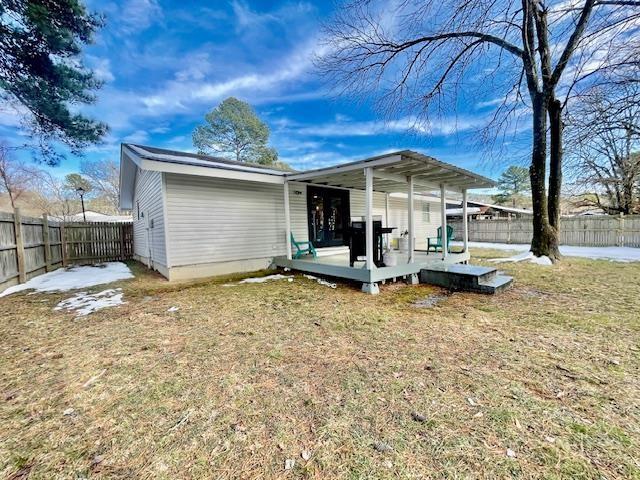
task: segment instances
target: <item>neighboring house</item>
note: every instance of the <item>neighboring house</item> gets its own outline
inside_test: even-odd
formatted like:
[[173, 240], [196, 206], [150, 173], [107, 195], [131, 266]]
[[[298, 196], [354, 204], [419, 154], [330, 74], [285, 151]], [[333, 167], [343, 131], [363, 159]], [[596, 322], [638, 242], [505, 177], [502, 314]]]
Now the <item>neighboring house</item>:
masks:
[[57, 220], [69, 222], [125, 222], [132, 222], [133, 219], [131, 215], [109, 215], [87, 209], [84, 214], [81, 212], [63, 217], [49, 217]]
[[[527, 218], [533, 215], [533, 211], [525, 209], [509, 207], [501, 205], [490, 204], [478, 201], [468, 200], [468, 212], [469, 219], [480, 220], [503, 218]], [[462, 219], [462, 211], [461, 202], [447, 199], [447, 217], [451, 219]]]
[[[311, 240], [317, 249], [333, 252], [345, 248], [350, 218], [366, 216], [365, 178], [362, 171], [375, 169], [376, 181], [367, 184], [372, 190], [372, 215], [383, 219], [384, 225], [397, 227], [391, 235], [392, 239], [409, 229], [407, 187], [398, 184], [407, 183], [407, 172], [423, 172], [428, 165], [436, 178], [450, 180], [459, 193], [461, 186], [485, 188], [494, 184], [488, 179], [414, 152], [406, 151], [310, 172], [288, 172], [259, 165], [243, 163], [215, 157], [123, 143], [121, 150], [120, 208], [132, 211], [134, 226], [134, 256], [171, 280], [202, 277], [263, 269], [272, 264], [275, 257], [287, 257], [288, 228], [297, 242]], [[428, 236], [434, 237], [442, 222], [441, 211], [445, 209], [437, 197], [413, 195], [415, 250], [426, 250]]]

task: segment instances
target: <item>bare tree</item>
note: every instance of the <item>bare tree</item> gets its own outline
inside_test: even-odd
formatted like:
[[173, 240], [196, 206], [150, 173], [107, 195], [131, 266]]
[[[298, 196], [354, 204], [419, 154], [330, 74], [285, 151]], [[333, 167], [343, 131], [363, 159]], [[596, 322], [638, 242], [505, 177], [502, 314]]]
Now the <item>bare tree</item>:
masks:
[[81, 162], [80, 169], [81, 174], [90, 179], [95, 192], [106, 200], [110, 208], [112, 208], [114, 213], [119, 211], [119, 179], [120, 177], [119, 164], [115, 161], [111, 159], [103, 159], [101, 160], [86, 160]]
[[0, 191], [5, 191], [8, 195], [12, 208], [16, 209], [16, 202], [29, 188], [32, 184], [33, 176], [33, 170], [23, 163], [15, 159], [11, 154], [11, 147], [4, 143], [0, 143]]
[[576, 183], [583, 188], [594, 188], [593, 203], [610, 214], [622, 213], [629, 214], [640, 208], [637, 198], [640, 187], [640, 84], [626, 83], [609, 88], [597, 87], [582, 96], [579, 103], [570, 110], [567, 141], [570, 153], [568, 158], [577, 178]]
[[416, 115], [416, 121], [429, 125], [437, 115], [449, 109], [454, 110], [460, 100], [473, 100], [472, 88], [492, 89], [501, 100], [487, 125], [498, 132], [505, 132], [512, 120], [523, 113], [530, 118], [532, 129], [531, 165], [529, 170], [532, 194], [534, 232], [531, 249], [537, 255], [547, 255], [554, 260], [559, 258], [560, 193], [562, 185], [562, 158], [563, 112], [571, 98], [602, 79], [603, 71], [625, 72], [638, 66], [640, 47], [637, 23], [640, 16], [640, 1], [618, 0], [574, 0], [564, 1], [522, 0], [402, 0], [392, 6], [380, 5], [373, 0], [352, 0], [341, 9], [332, 23], [326, 27], [326, 53], [318, 61], [318, 66], [339, 92], [366, 95], [375, 93], [379, 108], [387, 114], [408, 111]]
[[58, 178], [47, 171], [42, 169], [38, 169], [37, 173], [34, 177], [32, 190], [33, 194], [33, 202], [36, 207], [48, 215], [66, 220], [73, 214], [79, 210], [79, 202], [74, 192], [70, 191], [64, 179]]

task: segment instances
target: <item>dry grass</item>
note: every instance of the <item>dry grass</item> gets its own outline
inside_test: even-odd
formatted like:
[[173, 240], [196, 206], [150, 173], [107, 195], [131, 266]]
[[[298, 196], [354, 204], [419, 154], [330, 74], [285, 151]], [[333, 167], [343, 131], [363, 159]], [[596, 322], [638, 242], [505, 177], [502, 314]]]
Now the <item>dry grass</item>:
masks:
[[[447, 295], [441, 290], [426, 286], [386, 285], [378, 297], [363, 296], [354, 286], [340, 285], [336, 291], [297, 276], [295, 281], [224, 287], [220, 281], [174, 286], [134, 265], [138, 278], [117, 285], [124, 288], [126, 305], [77, 319], [71, 314], [51, 311], [64, 294], [15, 295], [0, 300], [4, 317], [0, 325], [0, 476], [11, 478], [297, 478], [458, 478], [463, 477], [640, 478], [640, 331], [640, 265], [568, 259], [556, 266], [510, 265], [503, 268], [516, 276], [517, 286], [495, 297], [459, 293], [447, 296], [431, 308], [416, 308], [412, 303], [429, 295]], [[382, 441], [392, 449], [381, 453], [372, 446]], [[296, 459], [293, 470], [284, 471], [285, 459]], [[104, 370], [104, 374], [88, 387], [83, 384]], [[313, 453], [309, 461], [301, 459], [303, 449]], [[425, 416], [425, 422], [413, 419], [413, 411]], [[514, 450], [516, 458], [506, 457], [506, 448]], [[175, 314], [166, 311], [172, 305], [181, 307]]]

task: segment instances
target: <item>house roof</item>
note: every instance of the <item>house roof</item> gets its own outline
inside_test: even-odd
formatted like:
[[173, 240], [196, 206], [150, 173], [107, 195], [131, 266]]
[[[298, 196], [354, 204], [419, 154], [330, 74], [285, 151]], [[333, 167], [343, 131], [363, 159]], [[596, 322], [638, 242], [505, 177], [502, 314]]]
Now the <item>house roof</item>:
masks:
[[506, 212], [523, 214], [532, 215], [534, 211], [520, 208], [509, 207], [500, 205], [491, 204], [477, 201], [473, 201], [469, 200], [467, 204], [472, 204], [497, 210], [501, 210]]
[[413, 177], [417, 193], [439, 188], [441, 184], [446, 184], [449, 190], [458, 191], [465, 189], [494, 187], [495, 182], [488, 178], [411, 150], [404, 150], [377, 156], [354, 162], [302, 172], [294, 172], [261, 165], [238, 162], [222, 158], [131, 144], [122, 144], [120, 179], [121, 190], [120, 199], [121, 209], [132, 209], [136, 169], [214, 177], [259, 182], [281, 184], [286, 180], [338, 187], [365, 190], [364, 168], [372, 167], [374, 174], [374, 191], [389, 193], [407, 191], [407, 177]]
[[[474, 188], [490, 188], [495, 186], [495, 182], [488, 178], [417, 152], [409, 150], [402, 150], [350, 163], [303, 172], [287, 174], [287, 179], [294, 181], [304, 181], [310, 183], [332, 185], [346, 188], [365, 189], [365, 179], [361, 169], [368, 167], [374, 167], [374, 191], [392, 192], [399, 191], [399, 186], [406, 183], [407, 177], [414, 177], [414, 184], [421, 189], [434, 189], [444, 184], [452, 190], [458, 190]], [[407, 188], [401, 187], [400, 191]]]
[[276, 175], [284, 175], [288, 170], [258, 164], [235, 161], [220, 157], [188, 152], [184, 152], [134, 144], [123, 144], [124, 147], [130, 149], [142, 158], [156, 161], [186, 165], [199, 166], [210, 168], [214, 168], [231, 169], [240, 171], [253, 172]]
[[87, 209], [84, 214], [81, 212], [61, 217], [52, 217], [54, 220], [72, 222], [83, 222], [85, 218], [87, 222], [130, 222], [134, 219], [129, 215], [109, 215]]
[[[449, 216], [456, 216], [463, 215], [464, 211], [463, 208], [450, 208], [446, 209], [446, 215]], [[477, 207], [468, 207], [467, 210], [467, 214], [474, 214], [479, 213], [481, 212], [481, 208]]]
[[[476, 206], [483, 207], [485, 211], [489, 208], [513, 213], [526, 214], [532, 215], [533, 211], [530, 209], [517, 208], [494, 204], [473, 200], [468, 200], [468, 206]], [[449, 208], [455, 208], [454, 206], [462, 205], [462, 201], [455, 199], [447, 198], [446, 202]]]

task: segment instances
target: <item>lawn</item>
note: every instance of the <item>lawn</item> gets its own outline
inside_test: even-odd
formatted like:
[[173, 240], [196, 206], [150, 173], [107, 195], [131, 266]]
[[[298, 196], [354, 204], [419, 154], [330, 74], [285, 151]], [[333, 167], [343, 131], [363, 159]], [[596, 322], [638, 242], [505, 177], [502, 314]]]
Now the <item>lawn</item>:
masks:
[[[0, 299], [3, 313], [0, 332], [0, 476], [4, 478], [388, 478], [540, 477], [547, 478], [640, 478], [640, 265], [570, 258], [551, 268], [519, 263], [500, 266], [517, 280], [513, 289], [495, 296], [448, 292], [434, 287], [386, 284], [377, 297], [360, 294], [357, 285], [339, 284], [336, 290], [297, 275], [295, 279], [225, 287], [226, 280], [174, 285], [132, 263], [136, 278], [114, 284], [123, 289], [126, 304], [78, 318], [52, 308], [70, 294], [16, 294]], [[509, 253], [474, 251], [477, 260]], [[428, 307], [414, 305], [429, 296]]]

